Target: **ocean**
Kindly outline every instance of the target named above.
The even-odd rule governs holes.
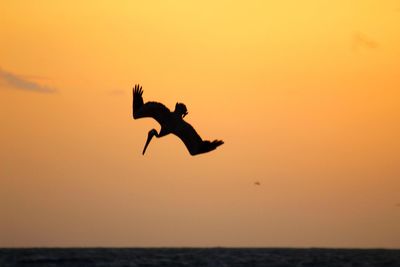
[[[0,267],[29,266],[51,267],[60,266],[86,267],[95,266],[120,267],[124,266],[141,267],[161,266],[170,267],[192,267],[196,266],[207,267],[235,267],[244,266],[249,267],[253,266],[274,267],[331,267],[335,266],[380,267],[400,267],[400,250],[380,249],[324,249],[312,248],[308,249],[282,248],[26,248],[18,249],[0,249]]]

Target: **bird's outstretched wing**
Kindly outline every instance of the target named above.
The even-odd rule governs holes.
[[[136,86],[133,89],[133,101],[132,105],[133,111],[133,118],[136,119],[147,117],[149,117],[153,118],[159,122],[160,124],[164,119],[170,112],[170,111],[167,107],[160,103],[156,102],[148,102],[144,103],[142,95],[143,93],[142,87],[138,85],[134,85]]]
[[[182,120],[180,124],[174,129],[173,133],[181,139],[185,145],[191,155],[195,155],[208,152],[213,150],[217,147],[223,144],[224,142],[220,140],[208,141],[203,141],[202,139],[193,127],[188,123]]]

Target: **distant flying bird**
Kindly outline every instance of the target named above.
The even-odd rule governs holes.
[[[254,185],[260,186],[261,184],[261,183],[257,181],[253,183],[255,184]]]
[[[144,155],[147,148],[153,136],[162,137],[171,133],[179,137],[183,142],[191,155],[195,155],[208,152],[213,150],[224,143],[222,140],[206,141],[202,140],[202,139],[191,125],[182,119],[188,114],[186,106],[182,103],[176,103],[175,109],[172,113],[167,107],[160,103],[156,102],[148,102],[144,103],[142,96],[143,92],[142,87],[136,84],[133,90],[133,118],[136,119],[150,117],[156,120],[161,125],[161,129],[159,133],[154,129],[150,130],[142,154]]]

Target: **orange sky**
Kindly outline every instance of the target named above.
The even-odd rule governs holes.
[[[4,1],[0,3],[0,215],[0,247],[29,246],[247,246],[400,247],[400,1],[288,1],[110,1],[59,2],[43,1]],[[145,100],[161,101],[172,109],[177,101],[185,103],[190,111],[186,118],[204,139],[223,139],[225,144],[212,153],[191,157],[179,139],[172,135],[152,141],[145,156],[141,154],[148,130],[160,127],[151,119],[134,121],[131,117],[131,88],[136,82],[143,85]]]

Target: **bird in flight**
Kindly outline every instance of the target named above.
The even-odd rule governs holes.
[[[142,86],[136,85],[133,89],[133,101],[132,105],[133,111],[133,118],[137,119],[149,117],[154,119],[162,126],[159,133],[154,129],[150,130],[142,153],[144,155],[147,148],[151,140],[155,136],[158,138],[162,137],[171,133],[175,135],[181,139],[192,156],[211,151],[224,143],[222,140],[207,141],[202,139],[192,126],[183,119],[188,113],[186,106],[182,103],[176,103],[175,110],[171,112],[167,107],[160,103],[156,102],[148,102],[144,103],[142,96],[143,93]]]

